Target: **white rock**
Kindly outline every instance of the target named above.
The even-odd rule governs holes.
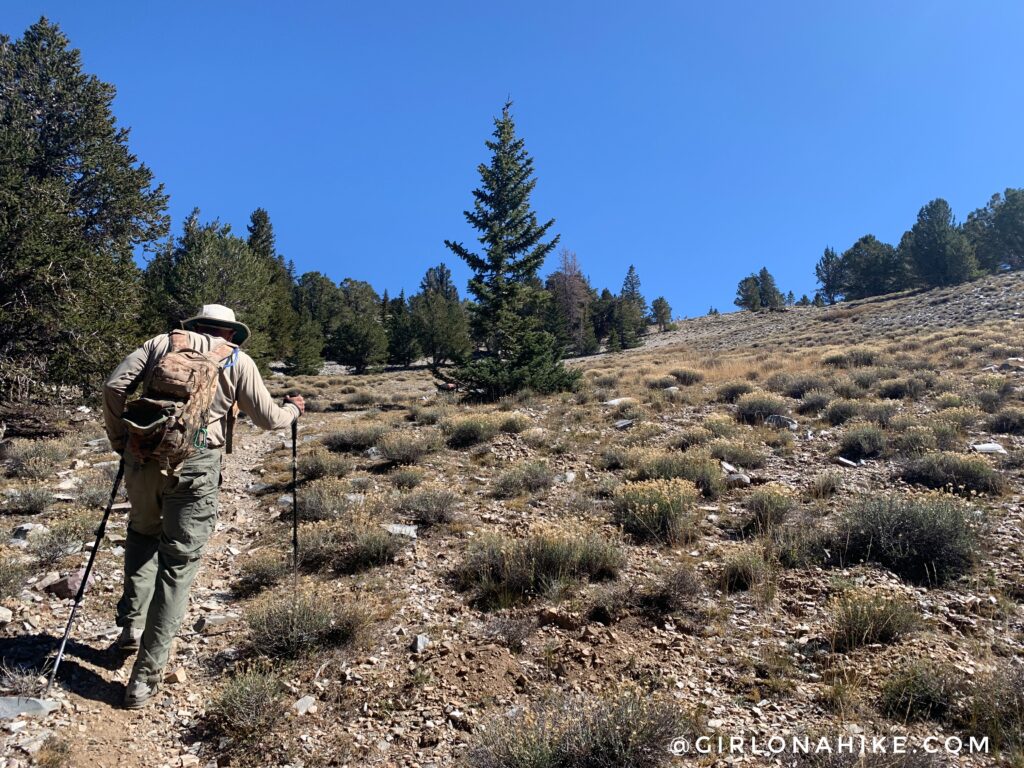
[[[315,714],[318,708],[315,697],[308,695],[301,698],[292,705],[293,710],[300,716],[308,714]]]
[[[976,452],[986,454],[1007,454],[1006,449],[1000,444],[993,442],[988,443],[972,444],[969,450]]]

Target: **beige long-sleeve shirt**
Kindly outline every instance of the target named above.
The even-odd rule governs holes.
[[[239,348],[234,360],[220,370],[219,385],[210,410],[210,421],[207,427],[207,445],[214,448],[223,446],[225,441],[224,429],[225,417],[235,402],[251,419],[255,425],[263,429],[279,429],[288,426],[299,414],[298,407],[290,403],[280,406],[273,401],[253,360]],[[147,341],[126,357],[114,371],[104,385],[104,418],[107,435],[113,449],[120,453],[125,447],[127,431],[121,419],[128,396],[146,379],[156,364],[169,348],[169,334],[162,334]],[[189,331],[190,347],[201,352],[207,352],[224,343],[222,338]]]

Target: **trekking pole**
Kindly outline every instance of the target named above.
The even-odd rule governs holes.
[[[123,457],[119,463],[110,497],[101,521],[96,531],[96,539],[83,574],[74,602],[53,667],[50,673],[44,695],[48,695],[53,684],[67,644],[77,612],[82,602],[89,580],[96,556],[105,533],[107,522],[116,498],[116,495],[124,474],[124,462]]]
[[[291,423],[292,453],[292,496],[293,518],[292,534],[293,556],[293,574],[296,587],[298,576],[298,521],[297,496],[297,418]]]

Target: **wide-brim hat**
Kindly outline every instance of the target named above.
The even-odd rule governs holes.
[[[247,325],[236,320],[234,312],[230,308],[217,304],[202,305],[196,316],[182,321],[182,327],[187,330],[194,331],[197,325],[220,326],[234,330],[233,344],[241,345],[250,335],[250,330]]]

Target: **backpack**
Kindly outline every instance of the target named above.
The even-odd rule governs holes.
[[[208,352],[201,352],[191,348],[188,333],[183,330],[174,330],[169,333],[169,349],[156,364],[144,383],[141,397],[127,404],[122,419],[128,431],[128,444],[134,456],[141,462],[158,460],[162,470],[173,471],[198,449],[205,448],[210,409],[218,388],[220,370],[233,364],[237,350],[235,345],[224,342]],[[233,407],[228,416],[229,423],[234,412]]]

